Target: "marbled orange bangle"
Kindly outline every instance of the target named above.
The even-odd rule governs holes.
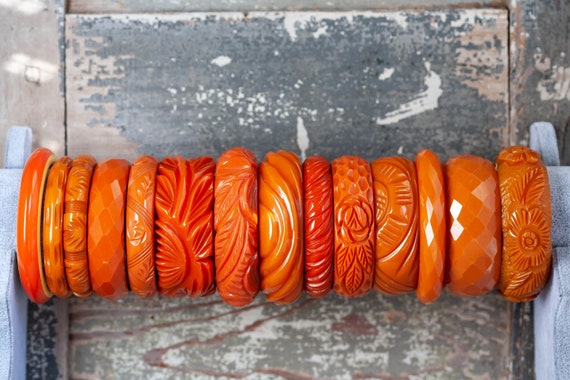
[[[52,295],[47,285],[43,269],[42,250],[41,228],[43,204],[43,195],[50,166],[55,162],[55,155],[49,150],[45,148],[39,148],[32,153],[27,161],[23,170],[18,201],[18,211],[16,219],[16,229],[17,259],[19,274],[22,286],[31,301],[38,303],[47,302]]]
[[[292,303],[300,297],[303,287],[304,250],[303,229],[302,173],[300,160],[296,155],[290,152],[280,151],[276,153],[271,152],[266,155],[265,161],[260,164],[259,181],[259,218],[260,264],[261,290],[267,294],[267,300],[279,304]]]
[[[119,159],[110,159],[97,166],[94,171],[90,193],[88,212],[88,248],[89,270],[92,289],[99,296],[111,300],[116,300],[126,296],[128,292],[125,261],[125,210],[128,178],[130,166],[128,161]]]
[[[54,163],[48,176],[44,198],[43,227],[42,239],[43,243],[43,263],[47,285],[51,292],[56,296],[62,298],[68,297],[72,294],[67,283],[65,272],[65,266],[63,246],[63,225],[65,194],[65,189],[69,171],[73,162],[71,158],[64,156]]]
[[[258,177],[256,157],[249,151],[243,148],[233,148],[221,154],[216,165],[214,203],[215,255],[216,278],[218,292],[222,300],[233,306],[243,306],[252,302],[258,293],[260,288],[259,271],[258,238]]]
[[[515,146],[507,148],[501,151],[497,159],[502,205],[503,254],[500,278],[498,287],[501,294],[507,299],[514,302],[526,302],[535,298],[545,285],[550,274],[552,257],[552,246],[550,234],[552,223],[552,209],[547,171],[538,153],[528,148]]]
[[[332,167],[334,190],[334,227],[335,231],[334,270],[334,289],[337,294],[348,297],[356,297],[364,294],[371,289],[374,279],[374,261],[375,257],[374,246],[374,205],[373,182],[370,164],[361,158],[352,156],[346,156],[335,159],[332,163]]]
[[[89,273],[87,247],[87,214],[89,194],[93,170],[96,166],[96,160],[91,156],[87,155],[83,155],[76,158],[73,162],[68,177],[65,195],[65,206],[63,240],[66,274],[67,281],[70,289],[77,297],[87,297],[92,293]]]
[[[154,261],[155,251],[154,228],[154,210],[156,177],[158,162],[155,158],[148,156],[143,156],[138,158],[132,163],[128,181],[125,225],[126,231],[126,251],[128,282],[131,291],[141,297],[151,297],[155,295],[157,289],[155,272],[156,270]]]
[[[420,243],[418,284],[416,294],[418,299],[425,304],[433,302],[439,298],[443,285],[446,251],[446,234],[445,189],[442,169],[439,159],[436,154],[428,150],[423,150],[417,153],[415,161],[418,178],[419,208],[419,227]]]
[[[418,192],[415,167],[413,162],[403,157],[387,157],[375,160],[371,165],[374,191],[376,240],[375,249],[375,266],[374,289],[379,292],[391,295],[397,295],[406,293],[416,289],[418,280]]]
[[[157,217],[155,223],[155,231],[157,238],[157,251],[155,261],[157,271],[159,292],[166,296],[184,296],[197,297],[211,295],[215,290],[213,252],[213,189],[215,165],[213,159],[209,157],[185,160],[178,156],[163,159],[159,165],[156,186],[155,206]]]
[[[501,229],[500,200],[497,173],[493,164],[486,159],[470,155],[464,155],[449,159],[445,166],[445,179],[447,186],[447,209],[449,225],[448,245],[447,286],[450,292],[458,296],[475,296],[482,295],[494,289],[500,274],[502,240]]]
[[[304,202],[305,254],[305,267],[304,290],[310,297],[323,297],[332,289],[333,281],[334,224],[333,219],[333,188],[331,166],[325,158],[317,156],[313,156],[306,159],[303,164]]]

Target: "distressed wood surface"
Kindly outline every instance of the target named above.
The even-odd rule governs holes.
[[[90,153],[99,158],[119,155],[130,159],[145,152],[157,155],[180,154],[184,156],[217,155],[232,146],[245,146],[262,158],[265,152],[278,149],[292,150],[301,155],[321,154],[330,159],[345,154],[358,154],[367,159],[396,154],[412,157],[420,147],[433,149],[444,158],[462,153],[474,153],[492,159],[508,141],[507,117],[508,97],[508,23],[506,10],[483,9],[445,12],[249,13],[93,16],[89,15],[69,15],[66,19],[67,52],[66,57],[67,87],[68,149],[71,154]]]

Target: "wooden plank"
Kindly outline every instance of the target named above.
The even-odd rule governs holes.
[[[97,13],[148,13],[171,12],[190,12],[239,11],[248,12],[252,11],[323,10],[364,10],[415,9],[454,8],[458,9],[491,7],[498,8],[506,8],[508,0],[432,0],[428,1],[414,0],[286,0],[220,0],[216,1],[206,0],[183,1],[175,0],[161,0],[157,1],[135,0],[69,0],[68,13],[92,14]]]
[[[266,151],[282,148],[302,154],[322,154],[329,158],[355,153],[367,159],[396,154],[412,157],[419,148],[433,148],[443,159],[462,153],[475,153],[492,159],[508,141],[508,22],[506,10],[481,9],[440,11],[308,13],[240,13],[100,16],[74,15],[66,16],[68,136],[70,154],[91,153],[101,159],[112,156],[132,158],[143,153],[162,157],[178,153],[184,156],[211,155],[215,157],[230,146],[245,145],[262,158]],[[457,377],[508,378],[511,367],[511,306],[495,294],[475,299],[458,299],[446,295],[433,306],[421,306],[412,295],[392,298],[371,294],[358,299],[343,299],[332,295],[323,300],[302,299],[294,305],[278,307],[265,303],[262,296],[250,307],[236,309],[225,305],[216,297],[198,300],[157,298],[146,301],[132,297],[113,304],[97,298],[70,301],[70,376],[76,378],[172,378],[192,375],[237,377],[356,378]]]

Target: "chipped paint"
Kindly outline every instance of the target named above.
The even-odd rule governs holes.
[[[395,69],[391,67],[389,68],[384,68],[382,72],[379,74],[378,79],[381,81],[387,80],[387,79],[391,78],[395,71]]]
[[[566,67],[555,65],[549,70],[544,69],[540,71],[546,71],[542,79],[537,83],[536,90],[538,93],[541,101],[553,101],[570,100],[570,67]]]
[[[222,55],[215,58],[211,61],[211,63],[220,67],[223,67],[231,63],[232,61],[232,59],[231,58],[227,56]]]
[[[412,100],[400,105],[396,110],[388,112],[382,117],[376,118],[376,124],[381,125],[387,125],[394,124],[400,121],[419,114],[429,111],[434,110],[438,108],[438,101],[443,92],[441,87],[442,83],[440,76],[438,74],[431,70],[431,65],[428,61],[423,64],[427,73],[424,79],[424,85],[426,89],[415,95]]]
[[[307,130],[305,128],[303,119],[299,115],[297,118],[296,132],[297,130],[297,144],[301,153],[301,159],[303,162],[306,158],[306,152],[310,145],[310,141]]]

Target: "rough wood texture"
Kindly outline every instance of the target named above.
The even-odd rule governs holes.
[[[178,154],[185,156],[218,155],[231,146],[245,146],[261,158],[266,151],[282,149],[295,151],[301,155],[321,154],[330,159],[343,155],[357,153],[368,160],[387,155],[402,154],[412,158],[419,147],[434,149],[443,159],[461,153],[473,153],[492,159],[508,141],[507,121],[508,75],[507,11],[485,9],[441,12],[334,13],[241,13],[117,16],[68,15],[66,25],[67,51],[66,60],[68,100],[68,141],[70,154],[90,153],[100,158],[118,155],[131,158],[144,152],[157,155]]]

